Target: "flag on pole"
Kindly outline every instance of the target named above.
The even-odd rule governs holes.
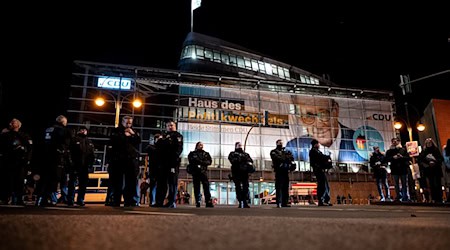
[[[192,0],[191,4],[192,8],[192,11],[201,6],[201,0]]]

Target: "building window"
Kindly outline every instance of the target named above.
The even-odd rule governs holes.
[[[229,65],[230,64],[229,60],[230,62],[228,54],[222,53],[221,54],[221,60],[223,64]]]
[[[243,68],[245,68],[244,58],[239,56],[237,56],[237,61],[238,67]]]
[[[230,65],[235,66],[237,66],[237,60],[235,55],[230,55],[229,57],[230,61]]]
[[[213,61],[213,54],[211,50],[206,48],[205,47],[204,53],[205,51],[205,58],[211,60],[209,61]]]
[[[216,62],[221,63],[220,52],[218,51],[214,51],[213,54],[214,58],[214,62]]]
[[[264,63],[265,68],[265,72],[270,75],[274,74],[273,73],[273,70],[271,64],[267,63]]]
[[[258,61],[259,69],[260,72],[265,73],[266,73],[265,69],[265,65],[264,62],[260,61]]]
[[[251,70],[252,69],[251,62],[249,58],[244,57],[245,64],[245,68]]]
[[[257,61],[252,59],[251,62],[252,66],[252,70],[255,71],[259,71],[258,62]]]
[[[284,68],[283,67],[284,74],[286,78],[286,79],[290,79],[290,74],[288,69]]]
[[[197,58],[202,59],[204,59],[204,51],[203,47],[199,46],[196,46],[196,54]]]
[[[284,72],[283,68],[278,66],[277,65],[278,71],[278,73],[279,77],[285,79]]]
[[[273,74],[278,76],[278,70],[277,66],[272,64],[272,70]]]

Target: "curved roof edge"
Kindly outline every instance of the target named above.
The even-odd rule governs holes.
[[[220,48],[221,51],[232,52],[238,53],[242,55],[246,55],[254,59],[258,59],[262,61],[274,64],[278,66],[281,66],[297,73],[301,73],[308,76],[312,76],[318,79],[326,85],[331,86],[341,86],[333,82],[320,76],[292,65],[273,59],[268,56],[233,43],[214,37],[194,32],[189,32],[185,39],[183,43],[183,47],[190,45],[199,45],[207,47],[213,47]]]

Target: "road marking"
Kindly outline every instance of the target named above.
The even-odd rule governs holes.
[[[16,208],[23,208],[26,206],[22,205],[0,205],[0,207]]]
[[[64,207],[44,207],[45,209],[50,210],[56,210],[71,211],[80,211],[85,209],[74,208]]]
[[[160,215],[177,216],[194,216],[194,214],[180,213],[174,213],[158,212],[154,212],[136,211],[123,211],[126,213],[136,214],[151,215]]]
[[[413,212],[424,213],[445,213],[450,214],[450,211],[439,210],[435,211],[437,210],[417,210]]]
[[[314,210],[331,211],[347,211],[347,209],[334,208],[328,207],[321,207],[315,206],[317,207],[312,207],[298,208],[301,210]]]

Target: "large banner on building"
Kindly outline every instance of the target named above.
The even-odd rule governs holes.
[[[178,129],[184,136],[185,142],[183,154],[187,155],[198,141],[204,142],[206,150],[210,152],[212,156],[226,158],[230,152],[234,150],[234,144],[238,141],[245,144],[247,152],[254,158],[259,158],[263,161],[270,160],[270,152],[275,146],[275,141],[282,138],[288,150],[292,151],[297,160],[301,162],[309,162],[308,152],[311,147],[310,143],[313,138],[318,139],[323,153],[330,154],[334,162],[362,164],[367,162],[374,146],[379,146],[382,151],[386,150],[394,133],[392,123],[393,117],[392,102],[346,98],[335,98],[327,96],[316,96],[253,90],[185,85],[180,87],[180,107],[177,111],[178,121]]]

